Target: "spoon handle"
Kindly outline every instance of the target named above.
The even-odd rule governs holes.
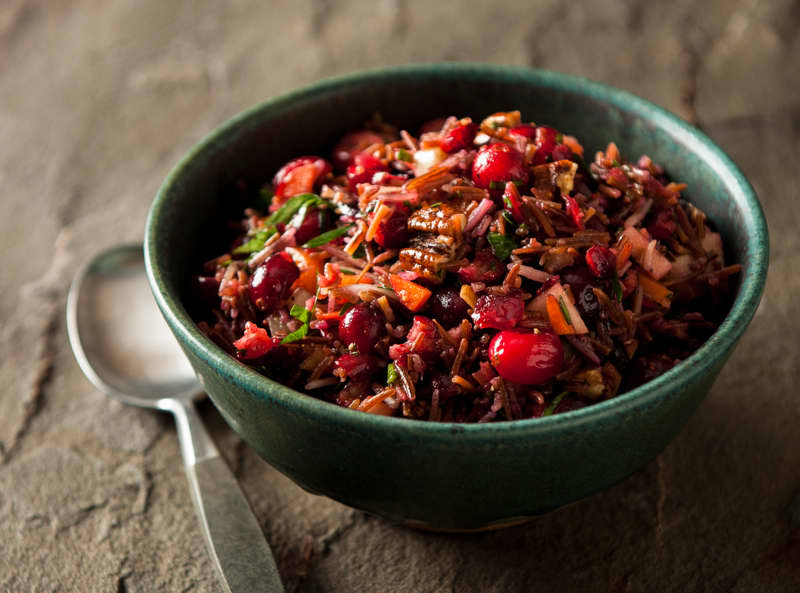
[[[261,592],[268,593],[283,593],[284,591],[272,553],[257,520],[231,471],[219,453],[192,403],[175,400],[177,405],[169,406],[176,419],[180,444],[192,496],[201,524],[206,545],[225,593]]]

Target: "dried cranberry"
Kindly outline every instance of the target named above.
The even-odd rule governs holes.
[[[524,302],[519,298],[510,296],[490,295],[481,295],[477,300],[472,317],[475,329],[482,329],[491,328],[501,330],[506,330],[515,327],[523,317],[524,311]]]
[[[602,308],[596,295],[591,285],[585,285],[581,291],[579,292],[575,303],[581,315],[584,319],[591,320],[596,319],[601,312]]]
[[[583,213],[580,208],[576,199],[569,196],[564,197],[566,204],[566,211],[572,219],[573,223],[580,229],[584,229],[583,218]]]
[[[535,138],[537,128],[533,125],[529,124],[523,124],[510,128],[509,133],[512,134],[522,136],[532,140]]]
[[[442,139],[440,145],[441,149],[448,153],[452,153],[462,149],[470,148],[479,129],[476,123],[469,123],[464,125],[460,125],[448,131]]]
[[[556,139],[559,133],[554,128],[547,126],[537,126],[536,131],[535,140],[536,152],[533,159],[533,164],[537,165],[545,163],[550,156],[557,144]]]
[[[473,162],[472,171],[473,182],[480,188],[502,190],[508,181],[527,183],[529,174],[524,162],[524,156],[519,150],[509,145],[501,143],[496,143],[481,147]]]
[[[515,383],[530,385],[542,384],[559,373],[563,365],[563,348],[560,340],[555,334],[543,332],[537,333],[528,333],[506,330],[498,333],[491,341],[488,351],[490,361],[502,378]]]
[[[431,319],[425,316],[419,315],[415,315],[413,319],[412,326],[407,336],[407,343],[411,348],[412,352],[420,354],[430,354],[437,353],[436,339],[438,335],[436,328]]]
[[[332,165],[323,158],[316,156],[304,156],[292,160],[285,164],[275,175],[273,179],[275,194],[278,198],[287,198],[302,193],[311,192],[319,181],[332,170]]]
[[[315,237],[330,228],[330,216],[328,210],[318,209],[311,209],[305,215],[302,221],[292,221],[297,227],[295,238],[296,243],[302,245],[312,238]]]
[[[501,278],[505,271],[505,267],[501,263],[490,251],[486,250],[477,252],[474,259],[470,264],[458,268],[457,272],[462,280],[468,283],[479,282],[490,283],[495,282]]]
[[[255,324],[251,322],[246,322],[243,336],[234,342],[234,345],[237,349],[237,357],[241,360],[251,361],[251,363],[262,359],[280,344],[281,339],[276,337],[271,338],[265,329],[259,327]]]
[[[368,355],[357,355],[348,353],[339,357],[334,363],[336,367],[342,369],[349,379],[356,381],[367,379],[378,369],[374,358]]]
[[[343,170],[353,164],[353,160],[358,154],[367,149],[371,145],[384,142],[384,138],[374,132],[366,130],[350,131],[343,136],[333,151],[333,160],[338,170]]]
[[[346,345],[354,344],[357,351],[361,354],[369,353],[386,327],[382,315],[368,304],[361,303],[348,310],[340,321],[338,331],[339,339]]]
[[[459,292],[453,289],[447,288],[434,294],[429,303],[429,309],[432,317],[438,321],[446,328],[450,328],[456,326],[464,319],[468,317],[468,313],[469,305],[460,297]]]
[[[588,265],[593,274],[599,278],[609,278],[616,270],[616,256],[612,250],[606,247],[599,245],[594,245],[587,250],[585,258]]]
[[[255,307],[263,311],[269,311],[275,308],[281,301],[289,296],[292,284],[300,276],[300,271],[288,254],[280,253],[271,256],[253,272],[250,278],[249,285],[249,297]]]
[[[677,225],[670,210],[661,210],[647,227],[648,232],[655,238],[661,240],[668,240],[674,235],[677,229]]]
[[[406,210],[401,207],[397,207],[390,217],[381,222],[375,235],[374,239],[378,244],[387,249],[394,249],[404,247],[408,242],[411,235],[407,226],[409,217]]]
[[[346,175],[350,189],[355,191],[358,184],[371,182],[374,174],[381,172],[388,171],[388,167],[379,159],[367,153],[360,153],[354,157],[354,163],[346,168]]]

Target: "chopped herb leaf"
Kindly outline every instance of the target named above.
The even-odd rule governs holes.
[[[515,224],[515,221],[513,217],[508,210],[502,210],[501,214],[508,224]]]
[[[561,311],[566,321],[569,325],[573,325],[568,309],[566,306],[563,296],[558,296],[558,303]]]
[[[218,265],[225,267],[227,267],[232,261],[231,257],[226,259],[220,262],[218,262]]]
[[[250,255],[263,249],[268,238],[277,233],[277,229],[271,225],[258,232],[254,235],[245,243],[232,250],[232,253],[236,255]]]
[[[387,385],[390,385],[397,381],[398,377],[398,374],[395,367],[394,363],[390,363],[387,367]]]
[[[612,164],[614,167],[618,167],[620,166],[620,162],[616,159],[614,159],[612,163]]]
[[[561,144],[563,141],[563,135],[562,133],[558,133],[555,139],[557,144]]]
[[[510,236],[497,233],[489,233],[487,238],[494,254],[500,261],[503,261],[509,257],[511,253],[517,246]]]
[[[319,204],[323,204],[326,202],[317,195],[309,193],[304,193],[292,197],[267,219],[267,223],[273,224],[284,223],[291,219],[293,215],[305,206]]]
[[[285,337],[281,342],[281,344],[287,344],[301,339],[305,337],[309,330],[309,324],[303,324],[299,329],[292,332]]]
[[[356,275],[356,272],[354,272],[350,270],[345,269],[341,269],[340,272],[344,275]]]
[[[429,208],[436,208],[441,206],[442,204],[442,202],[437,202],[435,203],[430,205]]]
[[[341,308],[338,313],[340,317],[344,315],[348,310],[354,306],[354,304],[350,302],[346,302]]]
[[[527,224],[523,223],[522,222],[517,229],[516,234],[519,236],[525,236],[529,234],[530,233],[530,229]]]
[[[505,182],[497,181],[491,181],[489,184],[490,189],[493,190],[503,190],[505,187]]]
[[[563,399],[569,392],[565,391],[555,397],[551,403],[547,408],[543,411],[542,416],[547,416],[552,415],[557,407]]]
[[[617,274],[616,275],[616,271],[612,280],[612,287],[615,298],[620,302],[622,301],[623,297],[623,290]]]
[[[408,162],[412,161],[412,157],[410,153],[404,149],[401,148],[397,151],[396,155],[398,160],[402,160],[403,161]]]
[[[347,234],[348,230],[355,225],[352,223],[345,226],[336,228],[316,236],[304,244],[303,246],[307,248],[318,247],[326,244],[334,240]]]
[[[293,304],[290,310],[290,315],[295,318],[298,319],[304,323],[308,323],[310,321],[311,313],[310,311],[296,304]]]
[[[520,187],[524,186],[524,182],[517,180],[513,180],[512,183],[519,188]]]
[[[490,122],[490,126],[495,130],[501,127],[502,127],[502,125],[501,121],[495,120]]]

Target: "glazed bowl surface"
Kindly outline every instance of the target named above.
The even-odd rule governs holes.
[[[158,305],[209,395],[229,425],[267,461],[304,488],[396,522],[433,529],[471,530],[512,524],[579,499],[622,480],[655,457],[678,432],[707,393],[755,313],[765,284],[769,249],[766,223],[755,193],[734,163],[706,136],[677,117],[636,96],[589,80],[547,71],[482,64],[441,63],[381,69],[325,80],[260,104],[226,122],[197,144],[170,173],[154,200],[146,226],[145,251],[149,280]],[[329,404],[265,378],[229,356],[198,330],[186,307],[188,278],[216,249],[215,239],[227,215],[226,191],[242,179],[253,187],[264,183],[287,160],[301,154],[327,153],[337,138],[379,112],[387,121],[414,129],[429,118],[452,114],[477,118],[508,109],[521,109],[524,119],[549,124],[581,139],[589,156],[612,140],[629,160],[646,153],[674,179],[688,183],[686,195],[705,212],[724,238],[727,261],[743,264],[732,308],[718,330],[697,352],[657,379],[608,401],[551,417],[486,424],[433,423],[365,414]]]

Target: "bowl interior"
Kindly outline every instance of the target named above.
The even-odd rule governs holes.
[[[164,184],[154,204],[147,228],[146,251],[151,277],[158,302],[179,338],[190,339],[233,376],[236,361],[220,362],[222,351],[195,331],[184,306],[186,280],[203,260],[215,256],[225,247],[215,240],[226,218],[232,215],[228,191],[241,180],[255,187],[265,183],[286,160],[302,154],[328,154],[333,143],[346,131],[359,126],[378,111],[388,121],[415,131],[426,119],[452,114],[480,119],[493,112],[520,108],[524,119],[551,125],[578,138],[585,146],[587,159],[613,139],[629,161],[645,153],[663,166],[673,179],[689,184],[685,194],[705,212],[724,238],[728,260],[744,265],[733,309],[713,338],[693,357],[711,364],[735,343],[755,311],[765,281],[768,243],[763,215],[750,186],[730,160],[701,133],[656,106],[621,91],[582,79],[549,72],[483,65],[435,64],[380,70],[329,80],[266,102],[234,118],[207,137],[182,160]],[[543,421],[610,408],[649,389],[646,385],[613,400]],[[652,383],[663,386],[678,377],[685,362]],[[263,391],[275,390],[275,384],[263,378]],[[369,422],[410,422],[375,417]],[[690,360],[686,368],[701,372]]]

